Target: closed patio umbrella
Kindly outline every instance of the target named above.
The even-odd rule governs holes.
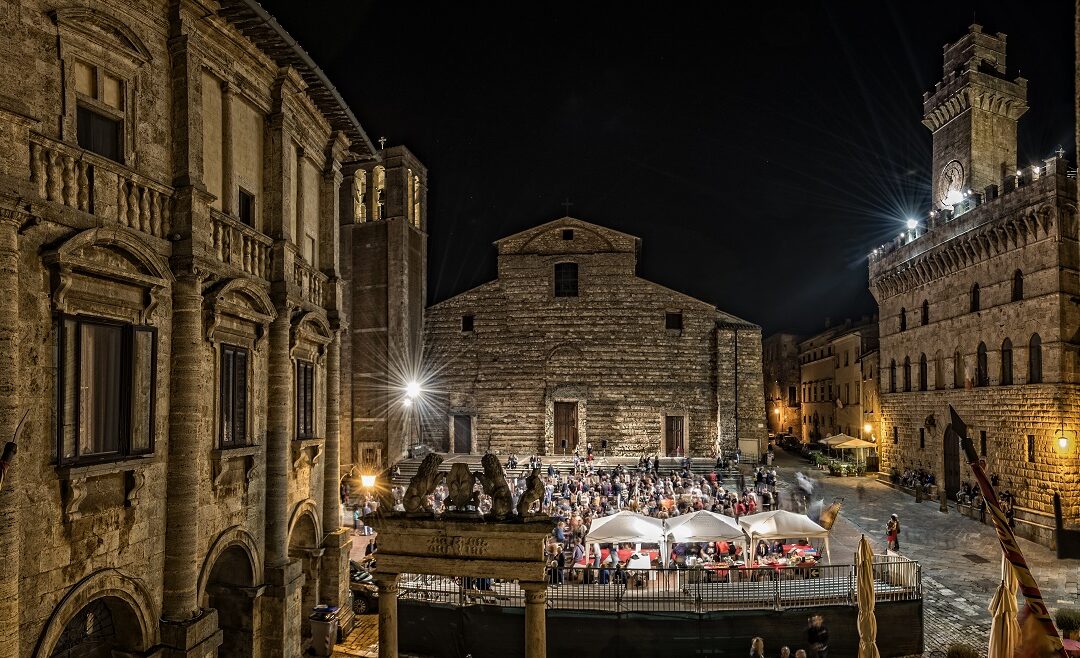
[[[1016,600],[1017,581],[1011,566],[1002,554],[1002,579],[988,608],[992,617],[987,658],[1012,658],[1020,644],[1021,631],[1017,618],[1018,607]]]
[[[858,549],[857,582],[858,615],[857,624],[859,635],[858,658],[881,658],[876,643],[877,628],[875,610],[875,599],[873,569],[873,551],[866,536],[862,535]]]

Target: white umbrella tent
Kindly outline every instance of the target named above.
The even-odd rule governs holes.
[[[625,542],[638,544],[645,543],[659,544],[662,562],[666,565],[668,560],[667,541],[663,520],[628,511],[622,511],[610,516],[598,518],[593,520],[585,540],[587,544],[611,543],[615,544]]]
[[[715,541],[739,539],[743,538],[744,534],[734,518],[706,510],[701,510],[667,519],[666,524],[666,532],[669,543],[711,542]]]
[[[771,510],[741,517],[738,522],[750,540],[748,549],[752,548],[758,539],[819,538],[824,539],[824,546],[827,559],[831,565],[831,556],[829,548],[829,531],[813,521],[804,515],[782,510]],[[749,549],[747,555],[752,555]]]

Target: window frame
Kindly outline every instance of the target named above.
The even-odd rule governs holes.
[[[665,311],[665,330],[671,333],[676,333],[681,335],[684,329],[684,313],[680,310],[676,310],[674,311]],[[677,326],[673,326],[672,320],[677,318]]]
[[[57,464],[61,466],[75,466],[123,461],[152,455],[156,447],[156,413],[158,346],[158,329],[151,325],[138,325],[120,320],[97,316],[63,312],[54,314],[54,328],[56,339],[56,389],[55,412],[56,424],[55,445]],[[82,326],[117,327],[121,330],[120,370],[123,378],[119,384],[120,405],[118,423],[117,450],[107,452],[80,454],[81,397],[83,388],[81,384],[82,368]],[[147,399],[148,408],[147,419],[149,432],[146,449],[132,449],[134,409],[135,356],[137,337],[141,332],[151,336],[150,362],[149,366],[150,390]],[[64,394],[68,377],[74,377],[75,385],[74,389],[72,430],[73,456],[65,456],[65,430],[67,415]],[[66,372],[65,363],[70,337],[65,327],[68,321],[74,322],[73,373]]]
[[[1034,333],[1029,339],[1028,346],[1028,384],[1040,384],[1044,383],[1044,377],[1042,351],[1042,342],[1041,337],[1038,333]]]
[[[316,419],[315,415],[316,403],[315,395],[316,391],[316,362],[303,359],[297,359],[294,369],[294,382],[295,394],[294,399],[295,433],[296,439],[309,439],[316,438]],[[305,393],[311,394],[305,398]]]
[[[237,207],[236,205],[237,218],[241,223],[252,228],[255,228],[257,213],[256,207],[257,199],[255,194],[242,186],[238,185],[237,188]],[[244,211],[245,205],[245,198],[250,200],[248,204],[248,208],[250,212],[250,216],[246,220]]]
[[[580,297],[580,272],[579,263],[572,261],[561,261],[553,264],[552,271],[552,288],[553,296],[558,299],[563,299],[576,298]],[[565,277],[560,279],[560,269],[565,272],[573,271],[573,278],[572,293],[568,288],[564,289],[559,286],[561,281],[565,287],[566,283]]]
[[[974,283],[969,292],[969,312],[976,313],[981,311],[981,289],[978,283]]]
[[[249,348],[227,343],[221,343],[218,361],[219,366],[218,385],[218,446],[223,449],[252,446],[252,441],[250,404],[251,400],[251,383],[252,353]],[[243,409],[243,419],[242,423],[243,435],[240,440],[235,440],[236,418],[235,412],[236,406],[236,392],[235,387],[237,380],[235,365],[235,356],[243,353],[245,365],[243,375],[244,394],[242,403]],[[228,351],[233,354],[234,360],[232,367],[233,378],[228,382],[232,409],[229,415],[233,429],[233,437],[227,441],[225,437],[226,417],[226,392],[225,363]]]
[[[468,313],[461,315],[460,329],[462,333],[473,333],[475,330],[475,314]]]

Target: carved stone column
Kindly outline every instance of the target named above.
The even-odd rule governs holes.
[[[398,658],[398,621],[397,617],[398,599],[398,574],[375,574],[375,579],[379,595],[379,631],[378,654],[379,658]]]
[[[338,421],[340,404],[340,331],[335,331],[332,341],[327,347],[326,370],[326,404],[325,411],[326,423],[324,453],[324,477],[322,523],[324,531],[328,533],[336,531],[341,525],[340,490],[340,425]]]
[[[290,469],[290,442],[293,435],[292,410],[292,364],[290,353],[291,309],[287,303],[278,305],[277,316],[271,325],[269,339],[268,395],[266,462],[266,564],[271,567],[279,567],[288,562],[288,525],[289,521],[288,496]]]
[[[22,416],[19,389],[19,372],[20,330],[19,323],[18,228],[24,215],[20,212],[7,208],[0,208],[0,290],[5,291],[0,296],[0,444],[11,441]],[[0,601],[0,656],[16,656],[20,654],[20,620],[19,579],[20,531],[18,497],[19,459],[16,455],[0,493]]]
[[[525,592],[525,658],[546,658],[546,605],[547,583],[522,583],[521,587]]]
[[[237,201],[238,190],[235,181],[232,129],[232,111],[233,85],[224,81],[221,85],[221,129],[222,149],[221,168],[222,184],[221,197],[221,210],[228,215],[239,216]]]

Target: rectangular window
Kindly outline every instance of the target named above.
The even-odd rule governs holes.
[[[314,373],[315,367],[312,362],[298,360],[296,368],[296,404],[297,438],[314,438]]]
[[[305,259],[311,266],[315,267],[317,266],[316,259],[316,241],[315,237],[306,233],[304,243],[304,253]]]
[[[77,141],[80,147],[87,150],[117,162],[123,162],[121,145],[123,124],[121,120],[109,117],[80,105],[77,109]]]
[[[241,222],[248,226],[254,227],[255,221],[255,195],[241,187],[238,190],[238,217]]]
[[[219,379],[220,387],[219,397],[220,403],[220,442],[222,447],[242,446],[248,444],[247,418],[248,398],[248,371],[249,353],[246,349],[229,345],[221,345],[221,367]]]
[[[919,429],[919,445],[920,449],[925,449],[925,428],[921,427]]]
[[[795,406],[797,403],[797,390],[795,386],[788,386],[788,406]]]
[[[1028,462],[1035,462],[1035,435],[1027,435],[1027,458]]]
[[[578,297],[578,267],[577,263],[556,263],[554,266],[554,297]]]
[[[683,326],[683,316],[682,312],[667,312],[665,315],[665,326],[667,330],[682,332]]]
[[[892,431],[893,444],[898,444],[898,428],[897,426],[893,426]]]
[[[574,238],[574,229],[564,229],[562,232],[562,239],[565,241],[572,241]]]
[[[984,430],[980,432],[980,456],[985,457],[987,454],[987,432]]]
[[[60,464],[87,461],[103,461],[148,453],[153,450],[154,402],[155,395],[156,332],[154,328],[83,317],[60,316],[57,325],[58,405],[58,453]]]
[[[461,332],[474,332],[474,315],[470,314],[461,316]]]

